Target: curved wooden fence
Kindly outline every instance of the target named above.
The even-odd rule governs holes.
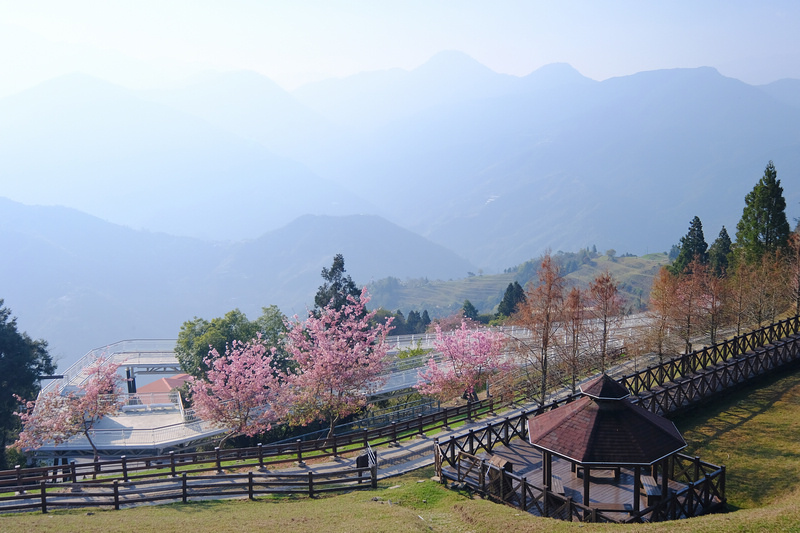
[[[169,454],[161,456],[126,458],[76,464],[27,468],[0,471],[0,491],[27,493],[35,486],[41,493],[41,483],[45,484],[45,495],[65,482],[70,486],[83,485],[141,483],[157,478],[182,476],[184,472],[191,478],[229,468],[266,468],[293,462],[303,463],[308,458],[320,459],[360,451],[369,447],[395,443],[487,415],[493,415],[495,409],[513,402],[514,398],[499,395],[476,402],[446,409],[382,427],[321,439],[234,449]],[[631,400],[652,411],[663,414],[676,412],[800,358],[800,316],[779,322],[690,354],[682,355],[621,378],[620,382],[639,396]],[[506,443],[514,437],[524,437],[527,428],[520,417],[534,416],[575,400],[580,395],[571,395],[496,424],[487,424],[480,438],[467,436],[434,447],[438,463],[445,459],[454,464],[459,453],[473,455],[482,448],[488,451],[498,442]],[[312,493],[321,485],[305,479],[303,492]],[[8,496],[0,496],[0,510],[11,501]],[[345,480],[354,473],[350,471],[341,473],[340,477]],[[265,487],[268,482],[264,477],[257,477]]]

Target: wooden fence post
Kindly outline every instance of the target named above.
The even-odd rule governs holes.
[[[41,510],[43,514],[47,513],[46,494],[46,482],[41,480],[40,485]]]
[[[423,416],[422,414],[418,414],[418,437],[420,438],[424,438],[425,436],[423,429],[424,429],[422,419],[423,421]]]
[[[469,450],[470,455],[474,455],[475,451],[474,446],[474,430],[470,429],[468,434]]]
[[[169,453],[170,463],[171,477],[174,477],[178,474],[176,474],[176,469],[175,456],[174,451],[170,451]]]
[[[119,481],[115,479],[113,482],[113,494],[114,508],[115,510],[119,510],[120,506],[119,505]]]
[[[267,469],[264,465],[263,447],[262,443],[258,443],[257,445],[258,451],[258,459],[259,465],[258,470],[262,472],[266,471]]]
[[[214,448],[215,453],[216,473],[219,474],[224,474],[224,472],[221,466],[221,459],[220,450],[219,446]]]
[[[450,431],[451,429],[448,424],[448,416],[449,408],[445,407],[443,411],[443,424],[442,429],[446,431]]]
[[[373,458],[374,456],[374,461],[370,468],[371,480],[371,489],[377,489],[378,479],[378,466],[377,451],[374,451]]]
[[[433,444],[434,442],[434,465],[436,473],[436,476],[440,476],[441,456],[441,451],[439,445],[439,441],[438,437],[434,437]]]
[[[19,465],[15,465],[16,479],[18,489],[16,493],[20,495],[25,494],[25,491],[23,487],[21,468],[21,466]]]
[[[182,500],[183,503],[187,503],[188,499],[187,475],[187,474],[185,472],[181,474]]]
[[[313,475],[313,471],[309,471],[308,474],[309,498],[313,498],[314,496]]]
[[[122,455],[121,458],[122,469],[123,475],[123,482],[129,482],[127,465],[127,460],[125,455]]]
[[[302,455],[302,439],[298,439],[296,440],[297,452],[297,466],[303,467],[307,465],[306,464],[303,460]]]
[[[254,500],[254,476],[252,471],[248,471],[248,499],[250,500]]]
[[[390,446],[393,447],[399,447],[399,443],[397,439],[397,430],[396,425],[397,425],[396,421],[392,421],[391,424],[391,441]]]
[[[70,491],[76,493],[82,491],[82,487],[78,482],[76,464],[74,460],[70,462],[70,472],[72,484]]]

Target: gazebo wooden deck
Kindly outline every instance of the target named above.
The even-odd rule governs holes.
[[[605,374],[582,387],[582,397],[570,403],[532,417],[521,415],[442,443],[436,442],[436,466],[439,477],[462,483],[495,499],[537,515],[568,520],[618,522],[660,521],[695,516],[725,508],[725,469],[679,453],[686,446],[685,442],[673,423],[630,403],[626,389]]]
[[[633,496],[635,472],[630,468],[620,467],[618,478],[615,468],[590,470],[590,497],[588,503],[583,501],[584,489],[584,473],[573,466],[569,461],[559,458],[553,458],[552,463],[553,483],[551,487],[552,491],[583,505],[595,509],[620,522],[627,521],[634,511]],[[523,440],[515,439],[509,446],[501,445],[494,448],[491,454],[484,452],[476,456],[483,461],[502,464],[499,458],[511,465],[513,474],[534,482],[543,479],[542,453]],[[645,486],[639,493],[639,509],[644,510],[657,501],[656,491],[660,494],[660,487],[651,485],[649,497]],[[688,485],[672,480],[668,480],[668,489],[672,494],[686,489]],[[641,517],[646,521],[651,518],[646,514]]]

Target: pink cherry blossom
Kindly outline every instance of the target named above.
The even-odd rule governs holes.
[[[473,400],[475,396],[475,391],[485,378],[496,372],[507,370],[510,365],[503,356],[505,338],[502,333],[488,329],[470,329],[466,321],[462,321],[461,328],[445,335],[437,323],[436,328],[436,340],[434,344],[435,350],[441,353],[442,359],[438,364],[432,357],[428,362],[427,369],[419,371],[419,382],[416,387],[421,394],[435,397],[441,400],[448,400],[465,393]]]
[[[255,340],[245,343],[237,341],[226,347],[225,355],[220,355],[213,347],[205,361],[208,366],[207,381],[195,378],[191,383],[193,406],[196,412],[202,419],[214,422],[229,429],[220,445],[227,439],[239,435],[253,436],[270,429],[272,423],[280,418],[282,411],[282,405],[279,400],[282,383],[279,372],[273,367],[271,354],[259,335]]]
[[[123,378],[117,374],[119,364],[109,362],[105,359],[99,359],[87,368],[87,378],[74,390],[57,389],[40,395],[36,401],[25,401],[21,398],[16,398],[25,404],[25,411],[16,413],[22,419],[23,429],[13,447],[22,450],[37,449],[49,441],[58,445],[81,433],[86,437],[97,457],[97,449],[91,438],[91,431],[97,422],[105,416],[118,412],[122,403],[119,386]]]
[[[288,334],[287,350],[296,365],[295,371],[287,379],[291,395],[291,407],[288,413],[289,420],[294,423],[306,424],[316,420],[325,420],[329,422],[329,436],[333,434],[333,428],[341,418],[356,412],[365,406],[369,394],[381,386],[384,381],[380,374],[384,370],[387,349],[385,338],[391,328],[390,321],[385,324],[372,326],[370,320],[376,312],[365,312],[369,298],[365,288],[359,298],[348,297],[348,304],[338,310],[330,304],[321,310],[317,317],[311,312],[305,322],[298,321],[296,316],[294,323],[287,324]]]

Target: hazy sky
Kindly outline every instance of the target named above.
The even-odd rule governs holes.
[[[552,62],[568,62],[585,75],[598,80],[645,70],[676,67],[714,66],[726,75],[757,85],[787,77],[800,78],[800,1],[687,1],[605,0],[601,1],[445,0],[371,1],[167,0],[0,0],[0,95],[14,92],[59,74],[81,70],[134,88],[162,85],[205,70],[249,69],[262,73],[288,89],[309,81],[395,67],[413,69],[441,50],[461,50],[498,72],[523,75]]]

